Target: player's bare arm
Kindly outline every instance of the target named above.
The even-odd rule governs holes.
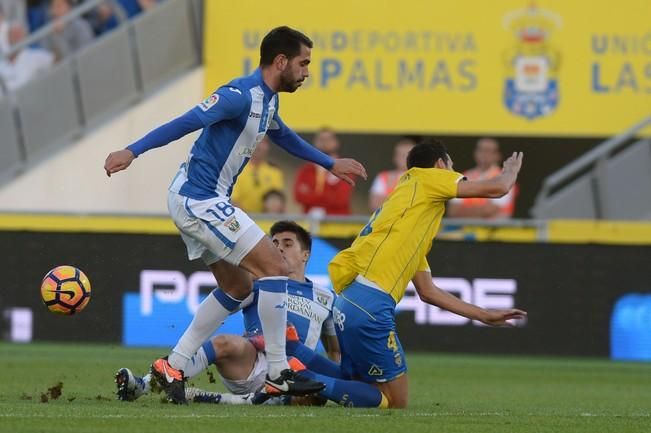
[[[322,342],[326,351],[327,357],[331,360],[337,363],[341,362],[341,351],[339,343],[337,337],[334,335],[323,335],[321,339]]]
[[[463,181],[458,184],[457,198],[499,198],[507,194],[514,185],[522,165],[523,157],[523,152],[514,152],[509,158],[504,161],[502,174],[491,179],[479,181]]]
[[[472,320],[477,320],[489,326],[513,326],[507,321],[515,319],[522,319],[528,315],[525,311],[517,309],[495,310],[488,310],[463,301],[451,294],[439,288],[433,283],[431,273],[423,271],[419,271],[415,275],[412,281],[421,300],[424,302],[452,312]]]

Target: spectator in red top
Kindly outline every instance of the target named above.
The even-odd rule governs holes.
[[[416,144],[418,140],[412,137],[402,137],[396,144],[394,148],[393,162],[395,168],[392,170],[381,171],[375,178],[370,191],[369,203],[369,207],[372,212],[381,206],[385,199],[394,189],[402,175],[407,169],[407,156],[409,152]]]
[[[347,215],[351,214],[350,204],[353,187],[318,165],[309,163],[303,165],[299,170],[295,179],[294,192],[295,200],[301,204],[305,213],[333,215]],[[334,158],[338,157],[340,145],[338,138],[334,131],[329,128],[323,128],[317,132],[314,141],[315,147]]]

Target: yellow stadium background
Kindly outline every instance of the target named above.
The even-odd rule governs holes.
[[[651,112],[651,2],[647,0],[595,0],[588,2],[576,0],[543,0],[532,3],[526,0],[460,0],[441,2],[422,0],[358,0],[341,0],[298,2],[279,0],[273,2],[212,0],[207,2],[205,42],[206,93],[257,66],[260,40],[269,29],[279,25],[288,25],[303,31],[315,41],[310,81],[295,95],[283,95],[279,112],[289,125],[301,131],[312,131],[326,124],[345,132],[524,135],[557,136],[607,136],[620,132]],[[512,62],[519,56],[531,55],[531,45],[523,42],[521,34],[524,28],[544,29],[546,36],[533,55],[549,60],[551,66],[545,75],[557,85],[557,102],[542,115],[529,117],[516,114],[508,107],[504,96],[506,80],[517,75]]]

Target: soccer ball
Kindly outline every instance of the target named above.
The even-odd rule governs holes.
[[[89,280],[82,271],[72,266],[65,265],[56,267],[47,273],[42,282],[41,287],[41,294],[43,302],[50,311],[57,314],[66,315],[72,315],[84,309],[90,300],[91,292],[91,288]]]

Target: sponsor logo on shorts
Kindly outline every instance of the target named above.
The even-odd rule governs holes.
[[[403,362],[403,361],[402,357],[400,353],[395,353],[394,358],[395,365],[399,367],[402,366]]]
[[[368,371],[368,375],[371,376],[382,376],[384,371],[374,364],[373,364]]]

